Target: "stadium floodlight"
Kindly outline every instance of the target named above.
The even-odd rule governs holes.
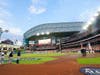
[[[95,21],[95,17],[93,17],[91,18],[89,23],[91,24]]]
[[[38,36],[41,34],[39,33],[35,34]]]
[[[44,35],[46,33],[42,32],[41,35]]]
[[[87,30],[88,28],[92,23],[92,21],[88,21],[83,27],[84,30]]]
[[[94,18],[95,17],[99,16],[99,12],[98,12],[94,14]]]
[[[51,32],[46,32],[47,35],[51,34],[49,33]]]
[[[87,22],[87,26],[91,25],[92,23],[93,22],[89,21]]]
[[[84,27],[83,25],[83,30],[87,30],[89,26],[87,23]]]

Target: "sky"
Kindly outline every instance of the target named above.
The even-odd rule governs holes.
[[[100,0],[0,0],[0,27],[4,29],[3,30],[7,29],[10,31],[7,33],[3,33],[1,38],[2,40],[9,39],[14,40],[18,40],[22,42],[23,38],[23,34],[29,29],[40,24],[47,23],[65,22],[70,22],[81,21],[85,22],[88,21],[100,6]]]

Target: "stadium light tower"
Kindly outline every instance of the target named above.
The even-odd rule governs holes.
[[[1,41],[1,37],[4,32],[8,32],[8,30],[3,30],[0,26],[0,43]]]

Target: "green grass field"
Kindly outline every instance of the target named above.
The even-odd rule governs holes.
[[[22,54],[21,58],[22,56],[22,58],[25,57],[44,57],[57,56],[61,56],[66,54],[62,53],[54,53],[42,54],[30,53],[26,53],[28,54]]]
[[[36,57],[36,60],[26,59],[24,60],[20,60],[20,64],[41,64],[49,61],[56,60],[56,58],[48,57]]]
[[[24,53],[26,54],[21,54],[20,64],[40,64],[50,61],[58,59],[53,57],[51,56],[61,56],[66,54],[62,53],[55,53],[43,54],[29,53]],[[13,63],[14,65],[17,57],[15,53],[13,59]],[[7,56],[6,55],[6,60],[8,60]],[[7,61],[4,62],[7,63]],[[35,59],[35,60],[34,61],[34,59]]]
[[[100,57],[95,57],[97,58],[78,58],[77,60],[79,64],[100,64]]]

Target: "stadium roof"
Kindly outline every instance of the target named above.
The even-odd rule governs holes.
[[[26,32],[24,34],[24,38],[29,38],[33,36],[42,35],[52,33],[57,33],[61,32],[59,33],[64,32],[68,32],[81,31],[82,29],[83,24],[84,26],[84,22],[64,22],[60,23],[48,23],[39,25],[34,27],[30,29]]]

